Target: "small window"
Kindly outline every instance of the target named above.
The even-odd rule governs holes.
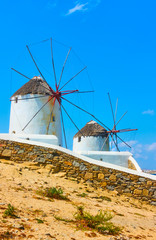
[[[55,116],[53,116],[52,119],[53,122],[55,122]]]
[[[78,142],[81,142],[81,137],[78,137]]]
[[[15,103],[19,102],[18,101],[18,97],[15,98]]]

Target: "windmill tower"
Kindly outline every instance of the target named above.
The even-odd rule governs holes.
[[[90,121],[74,136],[73,143],[73,150],[74,152],[87,151],[109,151],[109,139],[108,134],[105,128],[100,125],[96,122],[94,121]]]
[[[9,133],[19,134],[23,135],[28,134],[51,135],[56,136],[58,140],[58,145],[62,146],[62,138],[61,123],[60,108],[58,100],[54,103],[53,99],[52,102],[49,95],[50,91],[50,88],[46,81],[45,81],[40,77],[34,77],[30,80],[12,95],[11,100],[11,109],[10,120]]]

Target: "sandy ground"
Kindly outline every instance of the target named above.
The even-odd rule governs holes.
[[[53,174],[49,173],[49,167],[38,167],[29,163],[19,164],[14,163],[4,160],[0,160],[0,239],[43,239],[47,240],[51,239],[56,240],[85,240],[90,239],[103,240],[107,239],[111,240],[118,239],[122,240],[135,239],[139,239],[156,240],[156,207],[144,204],[143,204],[137,200],[124,196],[118,196],[116,192],[108,192],[100,189],[96,190],[92,188],[89,184],[78,183],[73,179],[66,179],[63,173]],[[77,206],[81,206],[82,204],[87,212],[94,214],[101,210],[107,210],[111,211],[114,217],[111,221],[116,225],[124,227],[122,231],[118,236],[105,235],[107,236],[101,235],[97,232],[77,230],[74,223],[59,221],[61,220],[56,220],[54,216],[67,219],[74,219],[73,214],[77,211]],[[36,192],[38,189],[48,187],[61,187],[63,191],[71,201],[57,200],[55,199],[51,201],[47,198],[39,195]],[[16,213],[19,218],[12,218],[8,217],[4,218],[4,212],[9,204],[13,205],[16,209]],[[111,201],[101,200],[100,196],[110,197]],[[41,219],[44,223],[38,223],[37,219]],[[81,196],[80,197],[81,193],[86,193]]]

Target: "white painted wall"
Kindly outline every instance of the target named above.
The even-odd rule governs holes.
[[[104,143],[106,139],[105,137],[97,136],[89,136],[85,137],[81,136],[81,140],[80,142],[78,137],[77,139],[77,137],[73,139],[73,150],[74,152],[83,151],[109,151],[109,137],[107,140],[105,144]]]
[[[131,160],[135,166],[138,171],[141,171],[141,169],[135,160],[130,152],[122,152],[104,151],[77,151],[77,153],[90,158],[101,161],[113,164],[127,168],[128,168],[128,160]]]
[[[13,137],[11,138],[17,138],[23,140],[36,141],[42,143],[46,143],[55,145],[59,145],[58,140],[58,138],[56,136],[52,135],[36,134],[9,134]]]
[[[25,129],[23,132],[22,130],[30,120],[37,112],[48,100],[49,96],[40,98],[29,99],[25,100],[20,100],[21,99],[37,97],[42,96],[38,94],[28,94],[23,96],[19,95],[13,98],[10,100],[15,100],[16,97],[18,97],[19,101],[11,101],[10,125],[9,129],[9,133],[22,134],[42,134],[46,135],[47,133],[47,129],[50,118],[51,111],[53,107],[53,100],[52,100],[48,103],[43,108],[35,117]],[[48,134],[49,135],[53,135],[57,137],[58,139],[58,145],[62,146],[62,133],[61,126],[60,107],[58,101],[56,100],[54,107],[52,119],[50,123]],[[55,121],[53,121],[53,116],[55,119]]]

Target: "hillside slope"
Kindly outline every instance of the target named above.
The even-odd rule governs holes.
[[[85,240],[93,238],[97,240],[114,239],[126,240],[131,239],[143,239],[152,240],[156,239],[156,207],[143,204],[137,200],[124,196],[118,196],[116,192],[108,192],[101,189],[96,189],[92,188],[89,182],[86,184],[75,181],[75,179],[66,178],[64,173],[51,174],[49,166],[41,167],[31,163],[16,164],[5,160],[1,160],[0,165],[0,239],[41,239],[66,240],[78,240],[85,239]],[[117,226],[123,227],[123,229],[117,236],[109,235],[103,235],[97,232],[87,228],[87,232],[82,229],[77,229],[76,226],[74,214],[80,206],[84,207],[85,211],[89,212],[94,215],[103,210],[111,211],[113,217],[111,221]],[[60,188],[63,190],[63,194],[68,197],[70,201],[54,199],[51,199],[43,195],[38,195],[45,189],[51,187]],[[15,208],[15,216],[11,217],[5,213],[8,208],[8,203]]]

